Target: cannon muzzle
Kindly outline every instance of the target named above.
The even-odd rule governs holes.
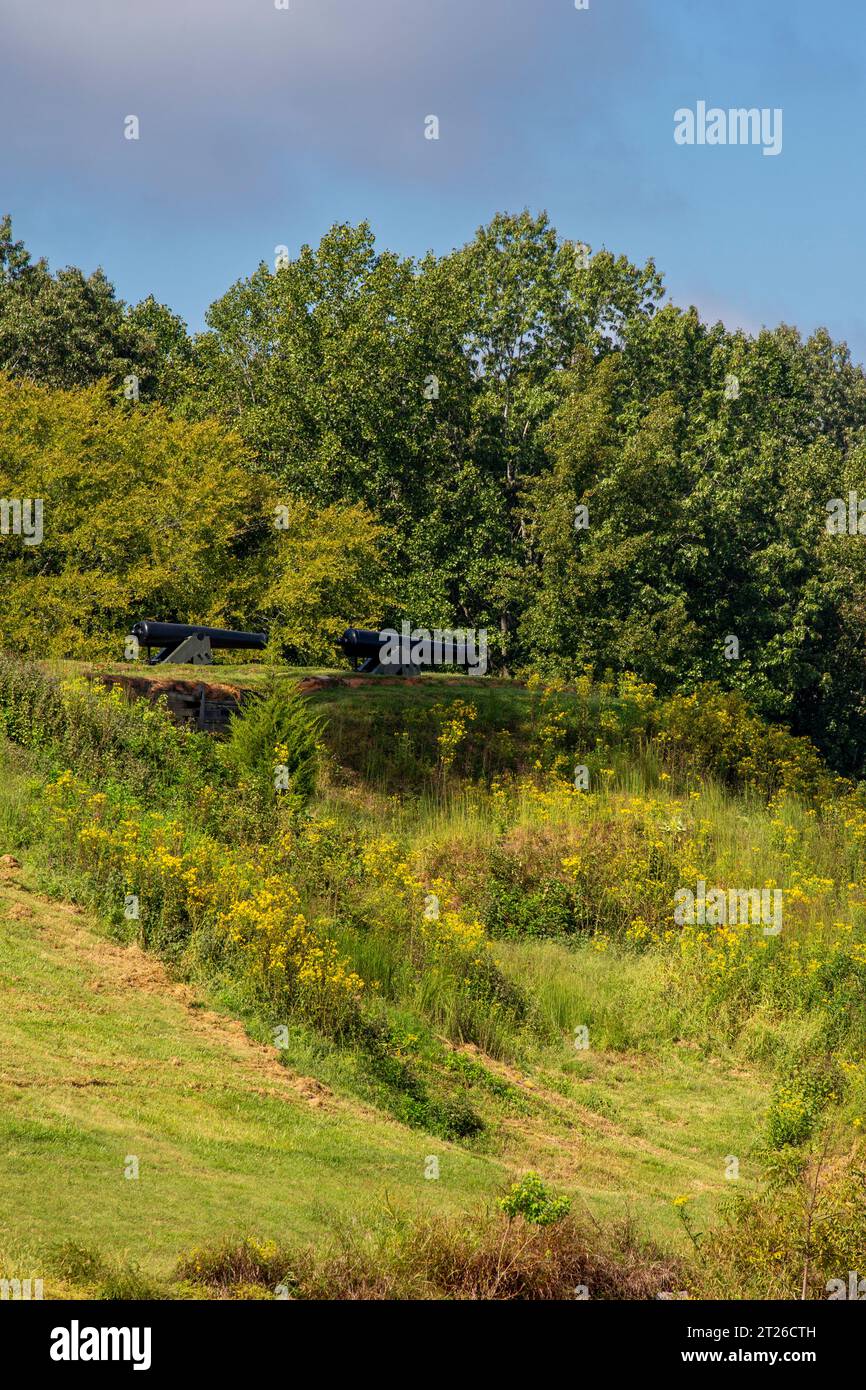
[[[348,628],[338,640],[337,645],[356,667],[359,661],[366,662],[372,660],[377,663],[384,640],[379,631]]]

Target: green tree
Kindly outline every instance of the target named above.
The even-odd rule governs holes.
[[[201,407],[235,423],[259,458],[287,494],[314,506],[365,506],[388,528],[383,544],[392,574],[394,611],[410,611],[417,622],[449,623],[462,608],[455,552],[466,528],[466,518],[454,512],[453,495],[467,469],[471,371],[463,353],[457,287],[440,273],[434,257],[418,265],[388,253],[377,254],[369,226],[332,228],[315,250],[304,246],[297,258],[274,272],[262,265],[209,310],[207,330],[194,349]]]
[[[52,275],[44,258],[33,262],[22,241],[13,239],[11,219],[7,216],[0,221],[0,371],[62,389],[93,384],[104,378],[120,389],[128,377],[138,377],[141,399],[155,398],[170,406],[179,398],[187,382],[184,373],[191,356],[191,346],[183,322],[151,297],[132,310],[123,303],[100,268],[88,276],[76,267],[67,267]]]
[[[348,626],[378,627],[390,602],[384,552],[384,529],[361,503],[346,507],[330,505],[317,512],[303,500],[294,500],[276,515],[279,527],[258,559],[266,578],[260,608],[269,626],[273,651],[297,661],[331,666],[336,665],[337,639]]]
[[[131,620],[144,616],[246,627],[260,600],[262,581],[253,559],[272,522],[267,494],[251,468],[243,441],[213,420],[191,425],[170,419],[161,408],[113,404],[107,382],[78,392],[55,391],[0,376],[0,497],[43,500],[43,540],[29,545],[21,535],[0,535],[0,644],[43,655],[120,658]]]

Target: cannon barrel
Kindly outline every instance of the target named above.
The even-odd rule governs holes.
[[[419,631],[414,634],[409,622],[403,622],[399,633],[393,628],[374,630],[348,628],[337,641],[337,647],[357,666],[360,661],[362,673],[385,674],[391,672],[402,674],[418,673],[422,665],[439,664],[472,665],[474,644],[468,657],[466,638],[449,630]]]
[[[132,633],[144,647],[158,646],[170,649],[190,637],[209,638],[211,647],[222,649],[246,649],[261,650],[265,648],[268,640],[266,633],[241,632],[194,625],[146,620],[134,623]]]
[[[378,631],[353,628],[348,628],[338,640],[337,644],[347,657],[354,659],[365,660],[372,658],[378,658],[384,640]]]

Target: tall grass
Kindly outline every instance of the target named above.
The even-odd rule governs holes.
[[[478,1210],[456,1220],[436,1216],[410,1220],[386,1209],[337,1228],[328,1247],[321,1251],[256,1241],[226,1242],[189,1253],[178,1265],[177,1278],[223,1296],[247,1297],[281,1288],[294,1299],[353,1300],[499,1300],[650,1299],[682,1282],[683,1264],[642,1241],[627,1223],[605,1233],[568,1215],[547,1227]]]
[[[276,988],[281,942],[291,940],[292,914],[273,905],[295,901],[309,939],[334,952],[333,979],[356,978],[367,1031],[382,1043],[396,1015],[418,1019],[418,1032],[511,1061],[573,1040],[575,1027],[588,1026],[602,1047],[648,1050],[687,1037],[705,1046],[741,1046],[784,1062],[831,1048],[853,1060],[866,1045],[866,804],[854,789],[831,778],[807,744],[757,722],[735,699],[712,691],[662,702],[634,683],[572,691],[471,686],[459,681],[376,690],[364,724],[367,753],[408,759],[414,769],[397,796],[386,777],[371,787],[335,773],[359,770],[346,750],[362,710],[356,703],[334,708],[324,738],[332,759],[331,779],[305,812],[298,804],[258,814],[265,781],[247,803],[239,762],[265,768],[273,743],[303,709],[296,701],[287,726],[279,708],[264,700],[222,756],[207,739],[172,727],[161,712],[77,682],[66,684],[6,660],[0,666],[0,723],[42,766],[72,764],[81,778],[107,790],[98,833],[112,838],[123,819],[150,824],[141,807],[172,811],[171,827],[151,834],[160,866],[148,942],[203,969],[225,967],[217,928],[196,927],[184,874],[214,873],[229,882],[241,864],[250,881],[230,907],[240,923],[259,876],[273,902],[232,949],[256,960],[259,1006],[287,997]],[[779,940],[681,928],[673,916],[674,893],[701,880],[725,887],[776,885],[785,892],[785,928]],[[0,799],[7,834],[49,843],[58,875],[83,827],[48,813],[21,784]],[[115,913],[126,886],[117,850],[110,875],[98,882],[103,861],[91,854],[88,873]],[[537,765],[532,776],[496,776],[518,747]],[[562,774],[582,749],[592,776],[585,792]],[[299,767],[310,767],[313,722],[304,725]],[[422,909],[431,896],[439,906],[431,920]],[[276,954],[258,948],[275,931]],[[135,871],[147,886],[148,859]]]

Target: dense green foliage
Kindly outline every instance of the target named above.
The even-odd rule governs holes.
[[[0,734],[23,747],[43,754],[62,746],[65,758],[97,783],[109,770],[136,794],[160,804],[190,793],[213,778],[219,765],[217,747],[209,740],[197,738],[189,729],[173,725],[163,704],[152,705],[144,701],[127,702],[118,687],[108,691],[99,684],[82,679],[62,680],[44,673],[34,665],[0,654]]]
[[[0,538],[3,638],[15,649],[114,653],[125,622],[146,607],[161,616],[269,625],[278,651],[326,661],[340,624],[410,620],[417,625],[486,627],[498,667],[561,674],[631,670],[666,693],[710,680],[740,691],[752,708],[811,737],[838,768],[859,774],[864,764],[866,570],[861,535],[827,533],[827,504],[866,486],[866,376],[822,329],[805,341],[787,325],[750,337],[665,303],[659,273],[601,250],[586,258],[540,214],[495,217],[466,247],[416,262],[376,249],[369,226],[334,226],[317,247],[257,268],[210,307],[206,331],[192,338],[164,305],[122,305],[103,276],[33,264],[6,220],[0,229],[0,370],[10,374],[0,397],[0,493],[46,497],[45,541],[29,548],[11,535]],[[129,399],[129,373],[138,377],[139,399]]]
[[[328,507],[316,513],[299,501],[289,512],[281,529],[275,527],[276,486],[256,468],[238,436],[211,418],[195,424],[169,417],[162,408],[111,402],[106,382],[75,392],[55,391],[0,376],[0,497],[43,500],[43,537],[38,545],[14,534],[0,535],[0,647],[41,655],[123,659],[125,635],[136,618],[147,616],[247,629],[252,620],[266,624],[278,651],[286,642],[308,659],[331,657],[334,635],[345,627],[347,609],[371,621],[381,600],[376,527],[365,507]]]
[[[855,1263],[863,1242],[861,1149],[866,1093],[866,820],[864,727],[866,576],[862,535],[828,531],[828,503],[866,487],[866,375],[823,330],[805,342],[787,325],[750,337],[665,303],[658,273],[601,250],[586,259],[539,215],[498,216],[462,249],[416,262],[376,250],[369,226],[336,226],[314,247],[238,282],[213,305],[198,336],[155,299],[124,305],[102,272],[50,271],[0,224],[0,648],[28,656],[118,657],[131,619],[147,615],[269,629],[272,657],[330,664],[341,628],[390,622],[488,628],[495,674],[518,672],[526,682],[443,680],[357,691],[336,685],[303,698],[282,681],[249,702],[222,744],[171,723],[164,708],[0,653],[0,737],[16,777],[1,812],[13,845],[37,855],[51,890],[98,907],[119,939],[156,953],[287,1052],[411,1128],[484,1152],[521,1127],[542,1146],[622,1104],[603,1067],[611,1055],[660,1056],[675,1076],[685,1050],[763,1071],[768,1099],[750,1146],[723,1139],[766,1177],[730,1203],[724,1225],[696,1233],[687,1192],[673,1203],[697,1257],[689,1270],[635,1250],[598,1248],[534,1170],[506,1191],[494,1218],[412,1224],[375,1242],[355,1236],[333,1257],[233,1241],[189,1257],[178,1273],[191,1285],[243,1297],[285,1278],[296,1297],[555,1297],[588,1279],[596,1296],[654,1296],[675,1278],[694,1292],[816,1298]],[[680,921],[673,909],[683,885],[758,885],[784,902],[785,932],[763,932],[756,921]],[[144,1294],[145,1286],[70,1249],[68,1278]],[[43,499],[44,532],[33,545],[7,524],[11,499]]]

